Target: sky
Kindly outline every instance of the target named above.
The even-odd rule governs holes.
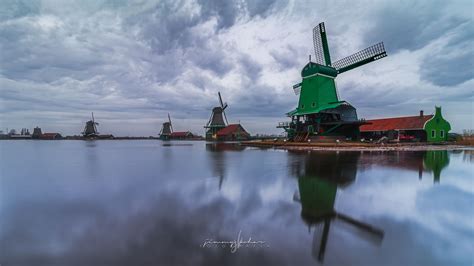
[[[203,135],[212,107],[219,105],[217,91],[221,92],[224,100],[230,106],[225,110],[230,123],[240,123],[252,134],[282,133],[276,126],[279,121],[288,121],[285,113],[295,108],[298,100],[291,87],[301,81],[300,71],[308,61],[308,55],[313,54],[312,28],[321,22],[325,22],[331,56],[334,61],[379,42],[384,42],[388,57],[344,73],[336,78],[339,97],[357,108],[359,118],[373,118],[417,115],[421,109],[427,114],[433,114],[436,106],[442,106],[443,116],[449,121],[454,132],[474,128],[474,1],[333,1],[247,0],[230,1],[208,0],[187,1],[102,0],[29,0],[21,1],[1,0],[0,8],[0,130],[40,127],[46,132],[59,132],[65,135],[80,134],[92,111],[99,124],[100,133],[118,136],[156,136],[170,113],[175,131],[190,131]]]

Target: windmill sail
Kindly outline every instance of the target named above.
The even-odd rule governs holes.
[[[218,92],[219,100],[221,105],[222,111],[226,124],[228,124],[228,122],[225,112],[225,110],[227,107],[228,106],[227,103],[224,103],[221,96],[220,92]]]
[[[331,66],[331,62],[326,33],[325,29],[324,22],[323,22],[319,24],[314,28],[313,29],[313,42],[315,53],[315,62],[321,65]]]
[[[342,73],[355,68],[363,65],[377,60],[387,56],[383,43],[384,42],[379,42],[381,43],[376,44],[358,52],[352,55],[339,60],[334,62],[332,66],[338,70],[338,73]]]
[[[169,112],[168,115],[168,119],[170,129],[171,127],[171,132],[173,132],[173,128],[170,116]]]
[[[220,92],[218,92],[219,100],[222,108],[224,111],[227,107],[228,106],[227,103],[224,103],[221,96]]]
[[[95,122],[94,116],[92,112],[92,120],[87,121],[85,126],[83,132],[82,131],[83,136],[87,137],[94,136],[98,135],[99,133],[96,126],[100,123]]]

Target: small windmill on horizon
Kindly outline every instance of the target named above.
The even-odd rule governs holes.
[[[223,102],[220,91],[219,93],[218,91],[218,95],[220,106],[213,107],[212,112],[208,123],[203,127],[207,129],[206,134],[206,138],[207,140],[211,140],[216,139],[216,135],[218,131],[224,128],[228,125],[227,116],[226,118],[225,110],[228,106],[228,104]]]
[[[159,138],[163,140],[169,140],[173,132],[173,128],[169,112],[168,115],[168,121],[163,123],[162,126],[162,127],[159,133]]]
[[[94,138],[99,136],[99,133],[97,129],[97,125],[99,125],[99,123],[95,121],[93,111],[92,114],[92,119],[86,122],[86,124],[82,133],[84,138]]]

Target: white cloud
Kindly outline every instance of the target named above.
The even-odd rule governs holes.
[[[321,21],[326,22],[333,61],[372,44],[367,36],[383,41],[376,33],[385,25],[395,33],[410,26],[400,21],[387,19],[382,25],[374,24],[382,10],[395,7],[387,3],[367,4],[320,2],[309,9],[307,4],[296,1],[240,2],[164,1],[135,1],[123,3],[116,1],[71,1],[59,4],[55,1],[15,2],[6,8],[0,17],[0,45],[2,50],[0,72],[0,126],[14,128],[41,126],[47,131],[59,131],[65,134],[77,134],[92,110],[101,121],[101,132],[117,135],[156,135],[167,112],[171,113],[176,124],[202,134],[212,106],[217,104],[217,91],[222,91],[224,99],[229,103],[228,116],[231,121],[241,121],[251,133],[279,132],[271,122],[285,120],[284,113],[296,106],[297,98],[290,89],[293,84],[300,81],[300,71],[312,49],[312,27]],[[441,18],[435,17],[439,12],[431,8],[415,11],[422,13],[421,22],[429,21],[429,32],[415,40],[403,40],[406,36],[389,37],[385,42],[398,38],[396,49],[388,50],[389,57],[338,77],[338,86],[341,97],[356,105],[361,117],[412,115],[422,108],[428,113],[437,105],[442,105],[445,115],[452,123],[454,130],[474,127],[472,117],[472,73],[447,71],[452,64],[455,69],[456,58],[472,57],[472,48],[466,47],[472,40],[469,29],[473,19],[460,6],[460,2],[438,6],[446,11]],[[440,22],[463,22],[461,26],[452,28],[447,32],[434,27],[438,18]],[[446,78],[440,79],[432,75],[438,68],[426,69],[427,59],[433,67],[441,65]],[[410,5],[406,3],[399,6],[395,13],[403,13]],[[461,45],[452,47],[454,40]],[[437,5],[426,2],[422,6]]]

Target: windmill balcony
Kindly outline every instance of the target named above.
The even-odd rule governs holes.
[[[279,122],[277,128],[286,128],[290,127],[291,122]]]

